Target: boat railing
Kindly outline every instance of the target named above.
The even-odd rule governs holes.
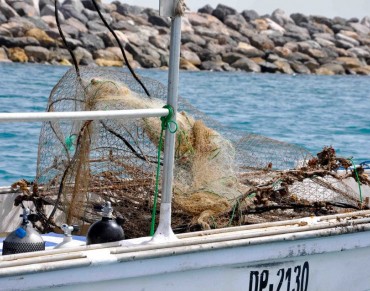
[[[73,120],[92,120],[115,119],[133,119],[153,117],[161,117],[170,115],[170,110],[166,108],[155,108],[153,109],[144,109],[122,110],[93,111],[60,112],[22,112],[4,113],[0,113],[0,123],[19,122],[46,122],[50,121]],[[12,194],[20,192],[10,187],[0,187],[0,194]],[[165,171],[163,175],[167,175]]]
[[[176,118],[178,98],[178,87],[180,59],[181,31],[181,17],[185,9],[183,1],[171,0],[160,0],[160,15],[166,17],[171,17],[171,27],[170,48],[168,78],[167,104],[171,109],[164,108],[152,109],[117,110],[103,111],[88,111],[66,112],[39,112],[17,113],[0,113],[0,122],[27,122],[46,121],[69,120],[93,120],[127,118],[135,118],[156,117],[169,116],[168,122],[176,122]],[[175,143],[175,132],[172,132],[170,128],[167,128],[165,134],[163,167],[162,190],[159,221],[157,229],[152,240],[165,241],[177,239],[172,230],[171,225],[171,213],[172,191],[174,163]]]

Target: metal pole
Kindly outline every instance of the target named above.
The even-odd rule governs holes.
[[[128,119],[139,118],[152,117],[165,116],[169,114],[169,110],[165,108],[159,108],[157,109],[143,109],[121,110],[93,111],[64,112],[35,112],[13,113],[0,113],[0,122],[31,122],[44,121],[67,120],[90,120],[113,119],[119,119],[124,118]]]
[[[176,239],[171,227],[171,210],[172,190],[174,163],[175,141],[175,133],[171,133],[167,128],[165,135],[164,157],[163,174],[162,190],[160,214],[159,224],[157,230],[153,239],[170,240]],[[168,92],[167,103],[173,107],[174,113],[171,120],[176,121],[176,116],[177,110],[179,73],[180,57],[181,33],[181,16],[175,15],[172,19],[170,49],[168,85]]]

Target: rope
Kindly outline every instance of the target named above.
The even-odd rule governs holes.
[[[150,232],[150,236],[154,235],[156,217],[156,213],[158,197],[159,180],[160,176],[160,168],[161,164],[160,162],[161,158],[161,154],[163,143],[163,134],[166,129],[168,129],[170,133],[174,133],[177,131],[178,127],[177,123],[175,121],[171,121],[174,114],[174,111],[171,105],[166,105],[162,107],[165,108],[169,110],[169,112],[167,116],[160,117],[161,121],[161,129],[157,153],[157,163],[156,176],[155,189],[153,205],[152,212],[152,216]],[[175,128],[171,130],[170,125],[170,124],[174,124]]]
[[[178,0],[174,9],[175,18],[176,16],[180,16],[180,17],[184,15],[185,14],[185,10],[189,9],[188,8],[185,2],[185,0]]]
[[[92,2],[97,12],[103,23],[112,34],[117,42],[125,61],[125,63],[130,72],[135,79],[140,85],[145,92],[148,97],[152,97],[151,96],[149,92],[145,86],[136,74],[130,65],[125,52],[121,43],[119,39],[114,31],[109,25],[102,14],[98,5],[95,0],[92,0]]]
[[[58,30],[64,44],[68,51],[71,56],[76,72],[77,75],[80,79],[80,72],[77,60],[70,46],[67,42],[63,32],[61,28],[59,19],[58,10],[58,1],[56,0],[54,2],[55,13],[55,17]]]
[[[361,206],[363,202],[362,193],[361,185],[359,177],[356,166],[355,165],[352,158],[349,158],[350,162],[351,161],[354,168],[354,170],[355,174],[359,189],[360,200]]]

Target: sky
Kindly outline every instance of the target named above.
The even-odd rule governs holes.
[[[226,0],[185,0],[186,4],[192,11],[196,11],[207,4],[211,5],[214,9],[219,3],[221,3],[236,9],[240,12],[244,10],[256,10],[260,15],[267,14],[271,14],[275,9],[280,8],[287,12],[289,14],[298,12],[307,15],[320,15],[330,17],[340,16],[346,18],[356,17],[361,18],[365,16],[370,16],[370,0]],[[118,0],[128,4],[159,9],[159,0]]]

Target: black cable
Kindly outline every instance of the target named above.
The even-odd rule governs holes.
[[[131,73],[132,75],[141,86],[144,90],[148,97],[149,96],[150,97],[151,96],[149,92],[145,86],[135,73],[131,66],[130,65],[125,52],[121,43],[119,39],[112,28],[109,25],[103,16],[98,5],[95,0],[92,0],[94,6],[96,10],[104,24],[112,34],[117,42],[120,49],[124,58],[126,65]]]
[[[78,64],[75,56],[72,50],[68,44],[60,26],[57,4],[58,2],[59,1],[55,0],[55,17],[58,30],[61,37],[65,46],[69,52],[72,58],[73,63],[76,71],[77,76],[80,78],[80,73]]]

